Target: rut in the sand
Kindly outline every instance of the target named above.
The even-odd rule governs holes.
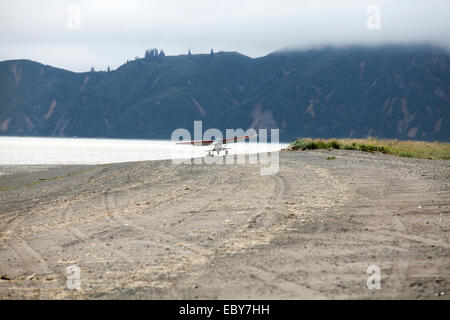
[[[280,172],[271,176],[260,176],[260,167],[255,165],[175,165],[169,161],[117,164],[89,167],[59,167],[27,171],[2,177],[0,185],[23,185],[19,189],[0,192],[0,201],[3,205],[0,217],[0,274],[6,280],[0,280],[0,298],[7,298],[208,298],[384,298],[389,297],[412,298],[428,298],[449,288],[450,268],[448,264],[450,243],[448,216],[450,205],[448,194],[450,183],[448,162],[397,158],[384,155],[337,151],[280,153]],[[73,292],[66,287],[66,268],[74,263],[81,268],[82,291]],[[368,292],[366,268],[372,264],[380,265],[383,290]],[[336,160],[325,160],[330,154],[335,154]],[[46,179],[56,176],[62,179]]]

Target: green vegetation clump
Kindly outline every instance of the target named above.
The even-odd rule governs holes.
[[[372,145],[368,145],[363,143],[357,143],[353,142],[350,144],[346,144],[339,142],[335,139],[329,140],[312,139],[308,138],[298,139],[291,145],[293,150],[304,150],[327,149],[337,149],[354,150],[367,151],[371,152],[376,151],[384,152],[386,148]]]
[[[361,139],[331,139],[327,140],[306,138],[297,139],[297,140],[291,144],[290,149],[295,150],[335,149],[352,150],[356,150],[366,152],[378,152],[395,155],[403,157],[409,157],[431,159],[450,159],[450,143],[436,142],[411,141],[389,140],[373,138]]]
[[[84,169],[72,172],[69,173],[61,176],[57,176],[46,178],[39,178],[39,179],[32,182],[27,183],[23,185],[16,186],[12,186],[0,187],[0,192],[7,191],[16,190],[25,187],[31,187],[46,182],[60,179],[74,176],[80,174],[84,173],[92,169],[88,168],[90,169]]]

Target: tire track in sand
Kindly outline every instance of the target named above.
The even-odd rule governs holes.
[[[31,273],[36,273],[42,275],[52,274],[53,272],[50,271],[47,264],[40,254],[35,250],[23,239],[10,239],[7,244],[15,253],[18,257],[23,263],[22,267]]]
[[[119,206],[118,197],[118,191],[110,192],[106,191],[104,194],[104,203],[106,215],[114,222],[118,225],[122,227],[131,227],[139,231],[145,231],[145,228],[142,227],[127,219],[120,216],[116,214],[118,208],[121,208],[119,214],[124,214],[124,208]]]
[[[107,246],[105,243],[95,238],[89,236],[85,234],[75,226],[71,226],[72,222],[73,212],[73,204],[69,204],[63,212],[63,216],[66,224],[65,230],[78,240],[85,242],[89,242],[101,246],[104,250],[108,252],[112,255],[116,255],[121,257],[125,261],[135,261],[130,256],[117,249],[114,249],[114,247]]]

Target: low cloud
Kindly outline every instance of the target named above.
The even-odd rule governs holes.
[[[450,2],[445,0],[371,0],[344,0],[276,1],[254,0],[192,0],[146,1],[134,0],[128,1],[110,0],[54,1],[48,0],[34,1],[19,0],[15,1],[4,1],[0,3],[0,60],[26,58],[76,71],[88,71],[92,65],[97,69],[116,68],[129,59],[143,55],[146,48],[156,47],[161,48],[169,55],[186,53],[190,47],[193,53],[207,53],[210,49],[239,52],[253,57],[262,56],[280,48],[291,47],[301,48],[329,44],[335,45],[428,42],[450,47]],[[370,5],[379,8],[380,28],[368,28],[367,21],[374,13],[366,12]],[[79,8],[79,20],[73,17],[74,12],[71,7]]]

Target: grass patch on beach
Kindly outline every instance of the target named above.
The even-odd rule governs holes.
[[[375,138],[359,139],[328,139],[324,140],[320,139],[302,138],[303,139],[298,139],[289,146],[289,149],[294,150],[336,149],[349,150],[357,150],[367,152],[378,152],[395,155],[403,157],[410,157],[428,159],[439,159],[450,160],[450,143],[438,142],[408,141],[379,139]]]
[[[85,169],[76,171],[63,175],[46,178],[40,178],[37,180],[27,183],[23,185],[8,186],[4,187],[0,187],[0,192],[5,191],[17,190],[24,187],[31,187],[46,182],[60,179],[70,177],[87,172],[87,171],[91,169]]]

